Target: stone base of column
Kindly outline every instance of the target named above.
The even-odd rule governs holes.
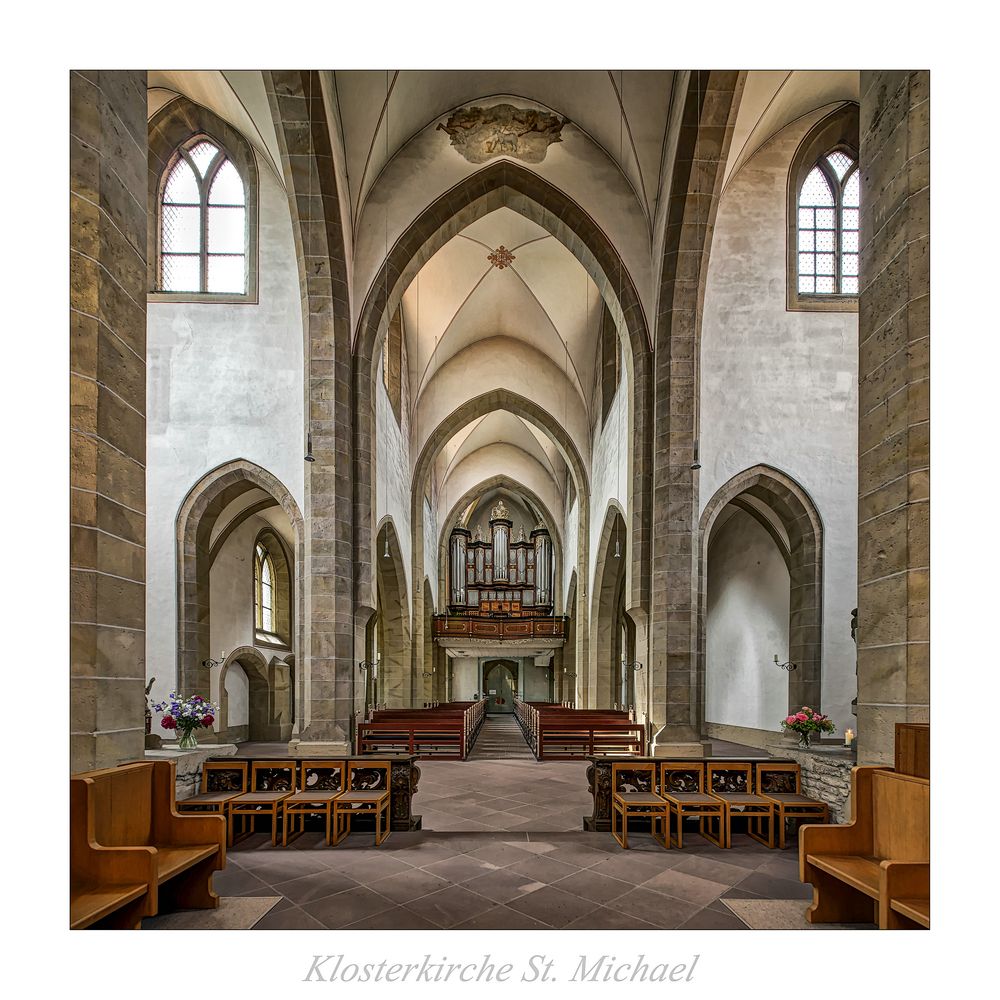
[[[651,756],[659,758],[674,758],[681,759],[694,758],[701,759],[706,756],[710,756],[711,743],[704,744],[700,742],[671,742],[655,743],[651,750]],[[705,753],[706,745],[709,751],[708,755]]]
[[[348,741],[306,741],[294,738],[288,742],[288,752],[291,756],[302,757],[323,757],[336,758],[352,756],[352,749]]]

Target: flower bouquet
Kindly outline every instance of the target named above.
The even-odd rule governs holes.
[[[813,733],[833,733],[836,727],[829,717],[813,710],[807,706],[803,706],[799,712],[787,716],[781,723],[783,730],[796,733],[799,737],[798,746],[808,749]]]
[[[218,711],[216,707],[197,694],[182,701],[175,693],[171,693],[165,702],[153,704],[154,711],[163,713],[160,726],[168,730],[180,730],[181,735],[178,744],[179,749],[192,749],[197,747],[197,740],[194,734],[195,730],[202,727],[208,728],[212,726]]]

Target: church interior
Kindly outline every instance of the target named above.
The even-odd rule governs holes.
[[[924,70],[74,70],[70,75],[70,926],[81,929],[595,930],[918,929],[930,928],[929,385],[929,73]]]

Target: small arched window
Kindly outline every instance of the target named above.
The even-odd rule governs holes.
[[[274,641],[278,640],[275,618],[275,570],[271,555],[262,543],[258,542],[255,547],[255,627],[259,638]]]
[[[797,290],[800,295],[857,295],[859,290],[859,229],[860,181],[857,162],[850,153],[842,149],[835,149],[820,158],[807,175],[799,191],[797,209]]]
[[[247,294],[248,222],[246,185],[237,167],[218,143],[203,134],[192,138],[179,147],[164,177],[159,209],[159,261],[157,290],[162,292],[227,294],[242,295]]]

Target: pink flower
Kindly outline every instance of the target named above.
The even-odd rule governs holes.
[[[790,714],[785,720],[786,724],[791,725],[796,721],[796,717]]]
[[[796,721],[803,722],[808,721],[808,716],[802,712],[798,712],[795,717]]]

